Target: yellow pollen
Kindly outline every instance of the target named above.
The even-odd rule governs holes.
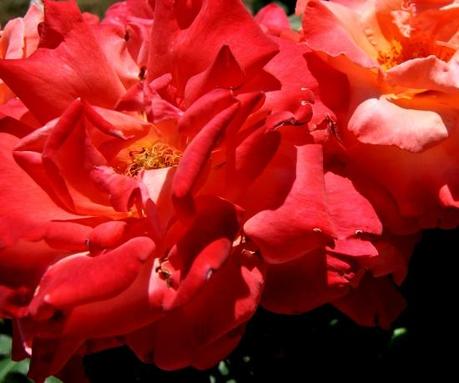
[[[390,49],[383,51],[378,52],[378,61],[385,71],[397,65],[402,62],[402,45],[396,40],[394,40],[391,45]]]
[[[148,147],[144,147],[139,150],[131,151],[129,155],[131,159],[131,163],[127,167],[125,171],[126,175],[134,177],[142,170],[158,169],[177,166],[179,163],[182,153],[178,150],[164,143],[157,141]]]
[[[433,41],[423,34],[421,32],[416,34],[402,43],[397,40],[392,40],[390,48],[384,51],[380,51],[377,59],[384,70],[388,70],[395,66],[411,59],[428,57],[428,56],[433,55],[444,61],[448,61],[454,54],[455,50],[443,43],[438,41]]]

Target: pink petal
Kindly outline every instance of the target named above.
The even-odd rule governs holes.
[[[449,62],[443,61],[434,56],[429,56],[425,58],[417,58],[406,61],[392,68],[386,72],[387,81],[392,85],[415,89],[432,90],[450,93],[457,94],[459,90],[459,62],[453,59]]]
[[[323,52],[332,57],[337,57],[341,55],[345,55],[354,62],[364,67],[377,67],[378,65],[365,50],[367,49],[374,52],[374,48],[370,44],[362,29],[359,28],[359,24],[353,15],[344,8],[334,3],[313,0],[301,3],[306,3],[304,8],[303,23],[304,40],[311,49]]]
[[[348,128],[360,142],[375,145],[393,145],[405,150],[413,152],[420,152],[432,145],[449,137],[448,130],[440,114],[430,110],[426,110],[403,108],[384,98],[371,98],[361,103],[354,112],[348,124]]]

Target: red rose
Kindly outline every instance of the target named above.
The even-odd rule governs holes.
[[[353,179],[359,175],[335,151],[336,119],[348,106],[348,83],[345,76],[313,55],[314,51],[298,41],[299,34],[287,30],[286,16],[274,8],[264,10],[256,22],[238,0],[207,0],[201,1],[128,1],[114,6],[102,22],[80,14],[74,2],[45,1],[45,21],[40,28],[40,46],[30,58],[0,61],[0,76],[24,104],[29,119],[12,114],[0,119],[1,186],[0,191],[0,314],[15,319],[17,349],[32,355],[31,375],[38,380],[63,370],[71,358],[126,343],[141,359],[166,369],[211,367],[234,348],[260,302],[269,309],[282,313],[303,312],[330,301],[361,324],[373,325],[376,317],[385,327],[404,306],[390,279],[400,283],[404,276],[413,237],[399,237],[383,230],[383,222],[370,202],[372,194]]]
[[[138,62],[131,51],[129,61],[123,49],[111,53],[121,61],[108,60],[106,46],[116,40],[106,27],[80,15],[72,2],[49,2],[45,4],[46,17],[41,32],[40,47],[34,55],[24,60],[0,62],[0,74],[42,126],[23,133],[20,121],[12,119],[8,131],[2,134],[2,206],[1,210],[2,314],[19,319],[16,327],[25,350],[32,350],[31,375],[39,380],[62,369],[71,356],[126,343],[142,358],[150,361],[153,348],[156,363],[164,368],[177,368],[189,365],[206,367],[216,362],[235,346],[247,321],[256,310],[263,282],[261,258],[246,249],[242,237],[242,210],[212,189],[221,187],[240,162],[234,152],[241,138],[248,137],[256,144],[265,134],[252,134],[256,128],[266,123],[271,110],[259,110],[264,102],[263,92],[279,88],[279,82],[262,68],[277,52],[277,46],[258,28],[240,2],[213,4],[202,12],[200,25],[207,28],[209,54],[194,57],[194,46],[183,37],[176,35],[182,42],[180,65],[171,75],[153,72],[162,65],[165,71],[173,61],[167,53],[133,83],[121,68]],[[222,11],[242,22],[244,33],[230,35],[230,30],[212,31]],[[156,13],[166,13],[161,19],[165,25],[184,14],[182,9],[171,9],[168,2],[157,2]],[[159,43],[166,37],[154,31],[150,55],[159,55]],[[279,112],[269,126],[293,118],[299,103],[292,112]],[[176,336],[169,339],[170,349],[158,348],[162,336],[172,331]],[[245,164],[254,175],[266,164]],[[142,102],[128,102],[137,86]],[[209,176],[209,181],[198,194],[204,175]],[[161,105],[169,106],[174,113],[165,114]],[[233,194],[246,183],[242,183],[227,192]],[[240,45],[250,36],[254,44]],[[189,349],[183,347],[183,338],[188,338]],[[166,27],[157,22],[157,28],[164,33]],[[221,172],[221,160],[229,162]],[[247,129],[238,138],[236,131]],[[175,324],[181,321],[180,334]],[[189,62],[196,64],[191,72]]]

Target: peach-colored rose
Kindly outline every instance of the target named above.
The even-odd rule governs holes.
[[[458,1],[346,0],[332,1],[298,1],[297,12],[303,15],[303,40],[320,57],[348,76],[350,87],[350,107],[343,115],[335,135],[342,146],[350,169],[372,196],[373,202],[383,216],[385,222],[393,232],[406,233],[429,227],[453,227],[459,223],[459,163],[458,159],[459,115],[457,106],[459,98],[459,7]]]

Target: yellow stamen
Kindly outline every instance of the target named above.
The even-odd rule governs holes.
[[[428,57],[428,56],[433,55],[444,61],[448,61],[455,53],[455,49],[439,41],[431,41],[428,36],[421,33],[417,33],[402,43],[400,41],[396,40],[391,41],[391,47],[384,51],[380,51],[377,59],[384,70],[388,70],[395,66],[411,59]]]
[[[132,177],[136,176],[141,170],[145,170],[158,169],[176,166],[178,165],[182,154],[180,151],[164,143],[158,141],[149,146],[140,148],[139,150],[131,151],[129,155],[131,159],[131,163],[126,167],[125,174]]]
[[[384,51],[380,51],[377,58],[379,62],[385,71],[399,64],[403,61],[402,58],[402,46],[398,40],[393,40],[390,49]]]

